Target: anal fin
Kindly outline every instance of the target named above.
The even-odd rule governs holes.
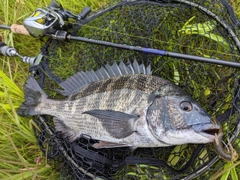
[[[97,143],[93,144],[93,147],[97,149],[106,148],[110,148],[125,147],[129,147],[130,145],[125,144],[121,144],[115,143],[104,141],[99,141],[99,143]]]
[[[53,120],[55,127],[55,128],[57,132],[61,132],[62,137],[65,138],[66,138],[72,142],[73,141],[76,139],[74,134],[66,125],[63,121],[58,119],[59,118],[54,117]]]

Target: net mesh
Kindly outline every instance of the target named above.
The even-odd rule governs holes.
[[[239,38],[239,23],[227,1],[223,0],[207,1],[186,1],[182,0],[176,1],[159,1],[113,1],[98,11],[94,12],[86,19],[80,23],[75,23],[70,30],[73,35],[123,44],[146,47],[199,56],[236,62],[240,62],[238,36]],[[239,84],[239,70],[229,67],[169,57],[165,57],[87,43],[74,41],[68,42],[60,42],[50,39],[42,50],[45,57],[39,66],[33,68],[38,70],[40,83],[51,98],[62,98],[54,89],[59,88],[58,84],[77,72],[83,70],[97,69],[108,62],[111,64],[115,61],[133,61],[135,57],[138,61],[147,65],[151,64],[153,74],[172,81],[188,92],[210,114],[215,117],[221,122],[224,133],[224,142],[229,137],[233,143],[234,147],[239,153],[240,149],[239,132],[240,127],[239,118]],[[197,177],[201,179],[208,179],[222,167],[224,162],[218,158],[211,144],[187,145],[159,148],[139,148],[132,152],[129,148],[117,148],[96,150],[91,146],[96,142],[87,135],[82,135],[75,141],[71,143],[61,137],[59,133],[55,131],[51,116],[42,116],[34,119],[38,126],[35,131],[41,150],[46,154],[50,161],[62,174],[62,179],[92,179],[97,177],[104,179],[192,179]]]

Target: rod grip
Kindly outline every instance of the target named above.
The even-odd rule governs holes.
[[[26,28],[22,25],[12,24],[10,28],[13,33],[22,34],[27,35],[31,36],[30,35]]]

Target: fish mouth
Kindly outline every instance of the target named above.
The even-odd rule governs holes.
[[[218,134],[220,130],[220,125],[217,123],[211,124],[213,123],[208,123],[210,124],[202,124],[194,125],[192,126],[195,132],[196,132],[204,136],[213,141],[214,141],[215,137],[215,134]]]

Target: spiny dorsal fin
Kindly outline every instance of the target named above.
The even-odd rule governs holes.
[[[85,71],[87,72],[82,71],[77,73],[69,78],[63,82],[59,84],[64,90],[63,91],[59,91],[62,95],[68,96],[72,95],[78,92],[83,88],[92,82],[94,82],[114,77],[133,74],[152,74],[151,68],[150,65],[146,68],[143,63],[139,65],[136,59],[133,60],[135,61],[131,64],[129,60],[126,66],[123,62],[122,60],[119,65],[115,62],[112,66],[107,63],[105,66],[96,71]]]

